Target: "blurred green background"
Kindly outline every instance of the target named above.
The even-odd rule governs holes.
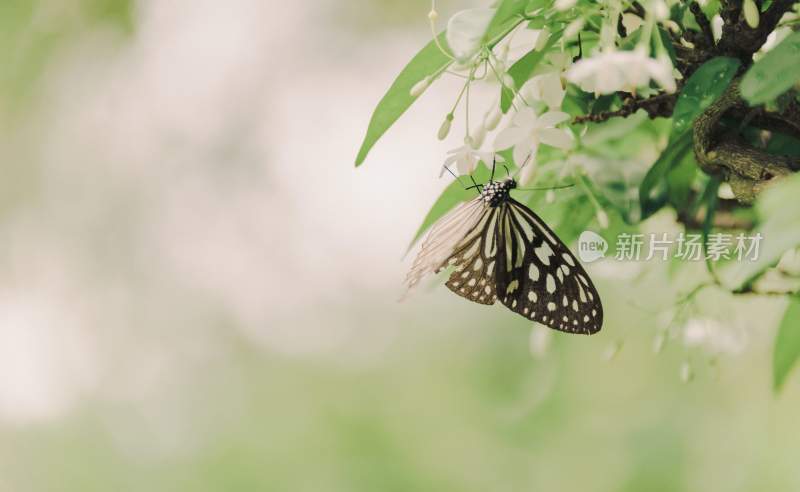
[[[654,353],[653,342],[675,314],[668,265],[597,265],[590,269],[604,298],[608,319],[600,335],[583,338],[544,332],[499,307],[472,306],[441,288],[423,290],[406,303],[396,303],[407,262],[398,261],[421,218],[446,182],[435,180],[445,147],[433,138],[450,102],[447,85],[432,91],[393,128],[358,172],[351,165],[371,110],[401,66],[427,39],[427,2],[316,1],[296,4],[254,0],[2,0],[0,10],[0,251],[0,491],[491,491],[800,491],[799,382],[794,377],[777,397],[771,392],[771,342],[785,302],[704,292],[682,317],[713,320],[736,338],[669,336],[662,352]],[[443,16],[479,2],[439,2]],[[541,213],[559,215],[558,200]]]

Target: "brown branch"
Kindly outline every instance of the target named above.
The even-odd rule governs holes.
[[[708,174],[721,175],[730,184],[734,194],[740,203],[752,203],[756,196],[774,179],[789,175],[800,168],[800,160],[788,156],[774,155],[753,147],[746,143],[737,136],[719,135],[719,120],[732,108],[744,104],[739,93],[739,79],[733,81],[720,98],[709,106],[695,121],[693,127],[693,146],[696,159],[701,169]]]
[[[719,53],[728,56],[739,58],[745,67],[752,64],[752,54],[762,46],[770,33],[774,30],[783,15],[792,8],[796,0],[775,0],[765,12],[760,13],[759,24],[755,29],[749,27],[744,18],[741,11],[741,1],[725,0],[722,4],[720,15],[724,21],[721,39],[717,45]]]
[[[644,109],[651,118],[662,117],[671,117],[677,97],[677,93],[664,93],[645,99],[640,99],[629,97],[624,101],[621,108],[617,110],[600,112],[601,113],[576,116],[571,123],[576,124],[590,122],[594,123],[606,121],[613,117],[627,117],[635,113],[640,109]]]
[[[733,118],[739,120],[744,120],[750,117],[749,126],[760,129],[784,134],[795,138],[800,139],[800,121],[795,120],[791,115],[766,111],[763,107],[748,108],[744,107],[737,107],[731,109],[728,114]]]
[[[697,23],[700,27],[703,35],[705,39],[705,43],[709,49],[715,49],[715,43],[712,28],[710,22],[702,10],[700,6],[695,0],[690,3],[690,9]]]

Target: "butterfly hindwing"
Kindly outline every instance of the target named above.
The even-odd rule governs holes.
[[[498,206],[500,210],[498,222],[496,288],[498,298],[510,309],[530,319],[560,331],[589,334],[598,332],[601,326],[603,314],[599,296],[587,273],[568,249],[536,214],[524,205],[509,197],[508,201]]]
[[[452,255],[442,267],[453,266],[454,270],[446,283],[447,287],[455,293],[471,301],[489,305],[494,303],[497,298],[495,290],[495,278],[497,243],[497,221],[500,212],[498,208],[492,207],[486,207],[476,226],[472,229],[456,247]]]

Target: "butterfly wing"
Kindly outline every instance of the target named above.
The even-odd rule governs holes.
[[[496,282],[497,296],[508,308],[528,318],[557,330],[573,333],[592,334],[598,332],[602,326],[603,312],[599,294],[581,264],[545,223],[525,205],[510,199],[496,208],[500,210],[497,229]]]
[[[426,236],[407,276],[405,282],[407,289],[406,294],[419,283],[422,278],[429,274],[438,272],[451,256],[466,235],[473,231],[475,226],[481,220],[486,208],[479,197],[468,202],[463,202],[434,224]]]
[[[447,287],[455,293],[471,301],[489,305],[494,303],[497,298],[495,290],[495,258],[497,250],[497,227],[500,211],[498,207],[484,206],[484,210],[479,220],[457,245],[453,253],[441,267],[451,266],[455,269],[446,283]]]

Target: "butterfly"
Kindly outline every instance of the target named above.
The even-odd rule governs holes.
[[[494,182],[494,165],[489,182],[484,185],[474,184],[480,194],[472,200],[461,204],[434,224],[426,237],[406,279],[406,285],[410,291],[426,274],[439,272],[448,267],[453,269],[446,285],[451,291],[473,302],[490,305],[498,300],[508,308],[526,318],[564,332],[592,335],[602,329],[603,311],[600,297],[589,276],[570,250],[540,218],[526,206],[511,197],[510,191],[518,186],[513,177]]]

